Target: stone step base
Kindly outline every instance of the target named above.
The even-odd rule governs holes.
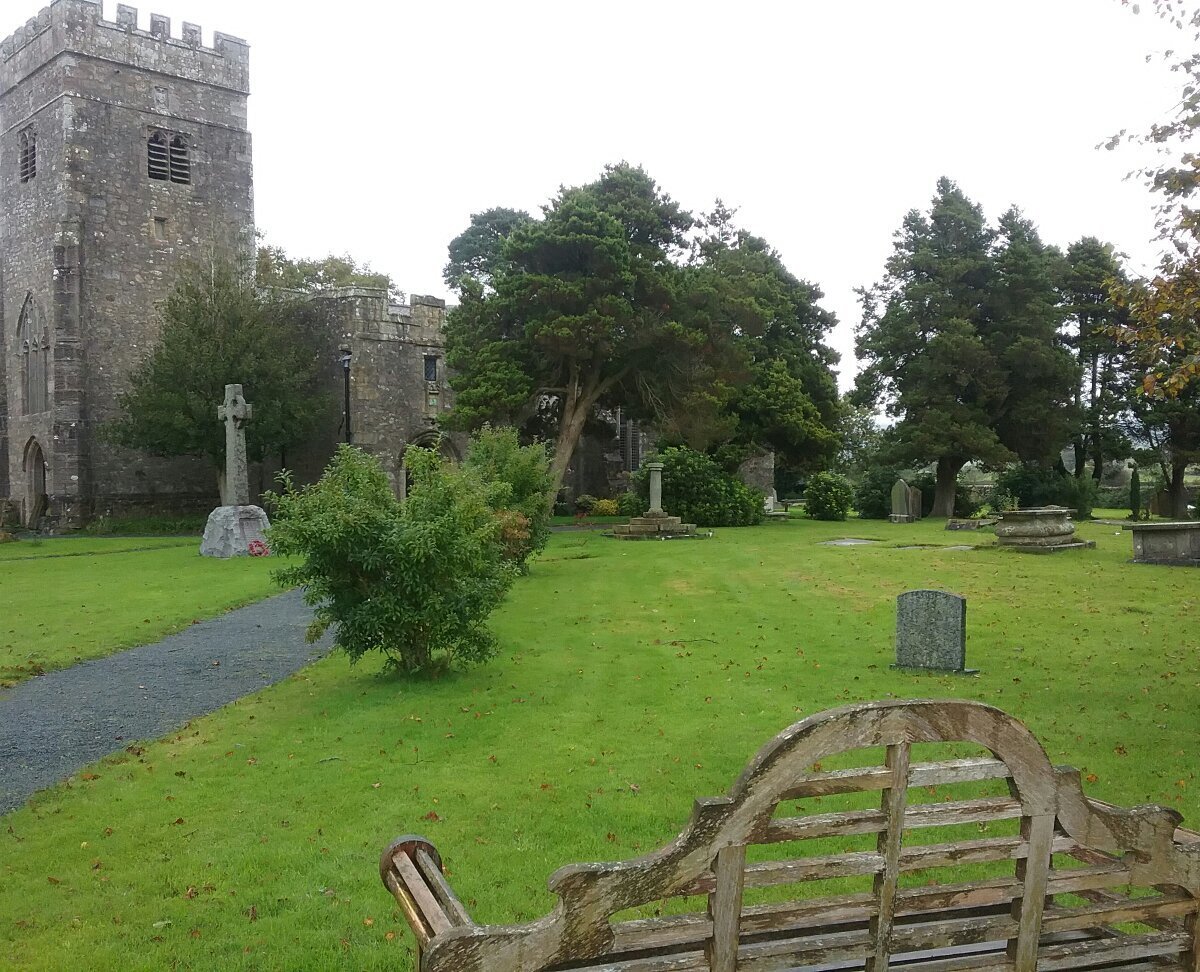
[[[1011,551],[1034,554],[1049,554],[1067,550],[1086,549],[1096,548],[1095,541],[1075,541],[1054,545],[1038,545],[1005,543],[997,542],[996,546]]]
[[[696,537],[696,524],[684,524],[680,517],[665,517],[651,518],[639,517],[633,519],[627,524],[614,525],[612,532],[614,536],[620,539],[658,539]]]

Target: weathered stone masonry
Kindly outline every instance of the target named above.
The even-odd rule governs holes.
[[[351,423],[354,445],[377,456],[399,493],[404,489],[404,452],[409,445],[435,447],[455,459],[461,458],[466,439],[461,436],[444,436],[439,429],[439,420],[453,405],[453,393],[448,384],[444,345],[445,300],[432,296],[411,295],[407,304],[390,303],[385,289],[357,287],[337,289],[322,297],[332,303],[331,324],[337,334],[336,346],[350,349]],[[329,429],[301,453],[288,456],[288,464],[298,482],[315,481],[345,432],[340,424]],[[339,365],[330,369],[330,387],[338,389],[337,402],[342,402],[343,373]],[[267,486],[278,466],[265,463],[258,482]],[[337,422],[344,421],[339,405]]]
[[[209,469],[197,462],[160,460],[116,449],[96,439],[96,428],[113,417],[127,377],[158,336],[157,305],[174,286],[180,267],[221,250],[251,253],[253,238],[251,138],[247,129],[248,47],[243,40],[217,32],[212,49],[202,47],[199,27],[184,23],[181,38],[172,37],[169,19],[152,14],[150,31],[137,29],[137,10],[120,4],[115,23],[103,21],[100,4],[89,0],[57,0],[0,44],[0,435],[0,497],[11,496],[29,516],[43,478],[50,520],[76,526],[96,512],[211,503],[216,487]],[[45,408],[30,412],[23,382],[29,356],[20,343],[20,316],[27,306],[43,324],[47,346]],[[156,179],[148,142],[154,137],[169,153],[166,177]],[[30,179],[22,164],[31,135],[36,143],[36,174]],[[33,468],[44,455],[44,471]]]

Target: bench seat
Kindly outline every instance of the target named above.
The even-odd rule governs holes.
[[[1119,808],[1084,796],[1077,770],[1052,767],[1040,745],[1022,724],[992,707],[973,702],[899,701],[849,706],[804,719],[762,747],[726,797],[697,800],[690,823],[675,841],[655,853],[629,861],[565,866],[548,880],[559,901],[549,916],[522,925],[475,925],[444,876],[439,850],[419,836],[401,837],[384,851],[379,870],[417,938],[421,972],[880,972],[890,968],[909,972],[1200,971],[1200,835],[1182,828],[1178,812],[1158,807]],[[703,898],[703,911],[617,921],[616,913],[682,898]],[[916,761],[916,744],[967,744],[985,754]],[[821,770],[821,763],[851,752],[858,758],[875,749],[883,758],[844,769]],[[859,891],[832,893],[808,882],[858,882]],[[782,900],[746,900],[768,888]],[[856,849],[830,853],[830,845],[850,841]],[[822,842],[812,853],[803,853],[806,840]],[[839,799],[852,807],[829,810]]]

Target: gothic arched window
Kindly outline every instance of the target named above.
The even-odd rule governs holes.
[[[48,410],[48,375],[49,337],[31,293],[27,294],[18,322],[18,348],[22,365],[22,403],[24,414],[35,414]]]
[[[36,134],[32,127],[28,127],[20,132],[18,136],[19,167],[19,178],[21,182],[28,182],[36,176],[37,157],[36,146]]]

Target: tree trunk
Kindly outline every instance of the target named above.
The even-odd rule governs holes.
[[[1090,384],[1089,415],[1091,420],[1090,439],[1092,458],[1094,465],[1092,477],[1098,484],[1102,477],[1103,460],[1101,426],[1099,403],[1099,352],[1092,352],[1090,366]]]
[[[936,487],[932,510],[930,514],[930,518],[949,518],[954,516],[955,510],[955,495],[958,473],[965,464],[965,460],[949,457],[943,457],[938,460],[936,470]]]
[[[1168,494],[1170,499],[1171,517],[1176,520],[1186,520],[1190,518],[1188,507],[1188,494],[1185,487],[1184,478],[1186,463],[1172,463],[1172,473],[1168,489]]]
[[[1077,478],[1082,477],[1086,459],[1086,450],[1083,426],[1082,394],[1081,388],[1077,386],[1075,390],[1075,402],[1076,414],[1080,423],[1072,437],[1072,441],[1074,456],[1074,474]]]
[[[550,470],[552,475],[552,490],[550,501],[552,509],[562,487],[566,472],[578,443],[588,416],[600,394],[596,387],[581,390],[578,373],[573,371],[567,384]]]

